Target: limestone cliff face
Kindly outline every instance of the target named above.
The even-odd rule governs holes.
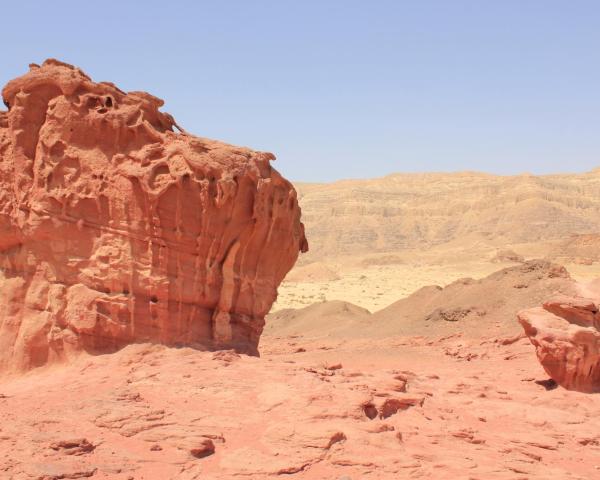
[[[8,111],[0,113],[0,368],[28,369],[81,351],[108,352],[137,341],[233,348],[255,354],[266,315],[275,299],[278,285],[307,246],[294,187],[269,165],[275,156],[173,131],[178,128],[171,116],[158,110],[164,102],[144,92],[125,93],[110,83],[95,83],[79,69],[50,59],[41,66],[32,65],[29,73],[8,83],[1,93]]]

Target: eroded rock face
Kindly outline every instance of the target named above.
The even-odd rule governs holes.
[[[79,69],[50,59],[41,66],[33,65],[27,74],[8,83],[1,93],[8,111],[0,113],[0,368],[28,369],[81,351],[108,352],[137,341],[233,348],[255,354],[265,317],[276,297],[278,285],[297,259],[298,253],[308,249],[294,187],[269,165],[275,156],[173,131],[175,120],[158,109],[164,102],[144,92],[123,92],[111,83],[95,83]]]
[[[591,393],[600,391],[600,301],[595,299],[559,295],[545,302],[543,306],[519,312],[518,319],[536,350],[539,361],[551,378],[566,389]]]

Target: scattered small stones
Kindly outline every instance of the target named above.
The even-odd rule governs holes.
[[[408,396],[400,397],[389,398],[385,399],[378,409],[379,417],[383,419],[388,418],[396,413],[401,410],[405,410],[411,407],[416,406],[422,406],[424,402],[424,397]]]
[[[84,438],[80,439],[62,440],[50,444],[50,448],[56,451],[60,451],[68,455],[82,455],[91,452],[97,447]]]
[[[325,368],[327,370],[333,371],[342,369],[343,367],[341,363],[337,363],[333,364],[325,365],[324,369]]]
[[[98,469],[96,468],[86,470],[64,471],[58,471],[61,473],[56,473],[44,474],[39,476],[37,480],[52,480],[75,479],[86,478],[93,477],[96,473]],[[134,480],[132,476],[129,480]]]
[[[361,407],[363,412],[368,418],[372,420],[376,418],[378,416],[378,412],[377,409],[373,403],[369,402],[364,404]]]
[[[208,439],[204,439],[200,441],[198,446],[191,449],[190,452],[194,457],[199,458],[204,458],[211,455],[215,453],[215,446],[212,440]]]

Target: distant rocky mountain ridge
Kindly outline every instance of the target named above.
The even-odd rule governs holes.
[[[333,183],[296,183],[307,235],[311,242],[311,252],[305,261],[341,255],[357,255],[378,252],[392,252],[430,247],[456,241],[464,242],[465,248],[473,244],[508,245],[518,243],[535,243],[565,239],[574,234],[590,234],[600,232],[600,168],[584,174],[529,175],[503,176],[474,172],[407,174],[394,174],[374,179],[337,181]]]

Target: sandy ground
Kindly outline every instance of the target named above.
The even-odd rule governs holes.
[[[473,262],[468,264],[454,265],[403,265],[373,266],[366,268],[345,268],[335,264],[330,267],[338,272],[341,279],[330,281],[285,282],[280,286],[278,299],[272,310],[274,311],[285,308],[299,308],[316,302],[330,300],[343,300],[356,304],[373,312],[387,306],[395,301],[408,295],[425,285],[437,285],[444,286],[462,277],[482,278],[499,269],[502,265],[488,263]]]
[[[531,345],[525,339],[397,337],[377,340],[318,338],[265,336],[260,359],[224,352],[212,353],[137,344],[112,355],[84,357],[70,366],[54,366],[0,382],[0,477],[13,480],[84,478],[125,480],[256,479],[282,478],[351,480],[366,479],[571,479],[588,480],[600,476],[600,398],[552,387],[536,359]]]
[[[259,359],[225,351],[215,353],[145,344],[132,345],[113,355],[82,356],[70,365],[51,365],[20,376],[0,378],[0,478],[11,480],[51,480],[83,478],[125,480],[217,480],[292,478],[312,480],[405,479],[526,480],[555,478],[585,480],[600,478],[600,396],[567,391],[552,384],[538,362],[532,344],[521,336],[506,337],[494,329],[445,335],[372,337],[359,328],[340,336],[318,330],[284,335],[268,329],[261,339]],[[301,307],[319,300],[343,299],[375,311],[427,284],[445,285],[461,277],[481,278],[511,264],[491,263],[486,255],[480,259],[449,259],[436,265],[429,259],[367,267],[356,262],[333,262],[306,270],[310,281],[300,281],[304,272],[282,286],[278,307]],[[567,265],[575,279],[586,280],[600,276],[600,265]]]
[[[287,308],[301,308],[316,302],[331,300],[342,300],[356,304],[373,312],[379,310],[427,285],[438,285],[443,287],[456,280],[467,277],[480,279],[502,268],[514,265],[516,263],[493,263],[486,259],[465,259],[457,262],[433,263],[435,259],[424,258],[410,263],[360,267],[343,260],[323,263],[328,275],[333,271],[339,279],[329,279],[308,278],[304,281],[297,281],[301,277],[295,275],[296,281],[286,281],[280,286],[278,300],[271,311],[275,311]],[[564,265],[575,280],[584,282],[600,277],[600,264],[586,265],[568,263]]]

